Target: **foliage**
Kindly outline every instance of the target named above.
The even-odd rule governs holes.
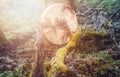
[[[88,0],[88,5],[94,6],[96,9],[96,7],[104,9],[104,11],[106,11],[110,14],[115,13],[120,7],[120,1],[118,0]]]
[[[0,77],[19,77],[17,73],[13,72],[4,72],[6,73],[2,73],[1,72]]]
[[[30,69],[31,69],[31,65],[29,64],[22,64],[17,67],[12,71],[8,71],[1,73],[0,72],[0,77],[29,77]]]

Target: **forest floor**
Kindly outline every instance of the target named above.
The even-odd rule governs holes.
[[[19,77],[28,77],[29,74],[27,73],[29,73],[31,69],[31,65],[33,62],[33,57],[34,55],[33,48],[35,40],[34,38],[34,34],[32,31],[32,33],[30,32],[22,34],[23,33],[14,32],[16,31],[13,31],[17,29],[13,29],[11,30],[5,30],[5,32],[6,36],[10,36],[8,37],[7,37],[9,41],[6,44],[2,45],[1,44],[0,52],[1,50],[2,54],[0,54],[0,77],[9,77],[9,73],[10,75],[14,72],[16,72],[16,75],[17,73]],[[17,77],[13,75],[12,77]],[[7,28],[9,29],[9,27]]]
[[[119,77],[120,75],[120,54],[119,50],[114,50],[114,45],[109,36],[104,36],[104,38],[101,34],[83,33],[83,34],[79,40],[78,41],[77,47],[69,52],[65,59],[65,63],[68,67],[71,70],[67,72],[67,74],[62,73],[58,71],[56,71],[57,75],[56,77],[95,77]],[[0,77],[29,77],[29,76],[34,58],[34,47],[35,39],[34,37],[35,33],[31,32],[27,32],[29,33],[22,34],[16,35],[18,36],[13,36],[8,43],[2,46],[4,50],[0,50],[4,53],[2,54],[0,54]],[[53,57],[52,55],[51,57]]]
[[[62,73],[64,72],[56,71],[57,76],[55,77],[120,77],[120,30],[120,13],[116,15],[112,20],[111,18],[112,23],[110,25],[109,22],[108,22],[111,16],[112,15],[108,15],[107,10],[110,11],[111,11],[112,7],[111,5],[116,6],[113,4],[109,2],[112,1],[117,1],[117,0],[98,0],[103,2],[104,7],[103,5],[104,12],[102,9],[94,8],[96,7],[91,8],[85,5],[87,4],[83,3],[81,3],[87,0],[77,0],[75,1],[80,1],[82,2],[77,2],[78,6],[77,9],[78,23],[82,24],[84,28],[85,27],[87,26],[86,31],[89,31],[89,28],[96,32],[94,34],[90,33],[83,32],[82,36],[79,39],[77,45],[77,47],[69,51],[65,58],[65,64],[69,69],[69,70],[66,74]],[[36,34],[35,33],[30,31],[24,32],[24,29],[20,31],[18,27],[4,26],[3,28],[3,32],[4,32],[6,36],[9,41],[5,44],[0,46],[0,52],[2,52],[0,55],[0,77],[29,77],[30,72],[32,69],[32,64],[34,60],[34,44],[36,41],[36,37],[35,39]],[[47,57],[51,59],[52,55],[46,54]],[[105,4],[109,4],[109,6],[104,4],[106,1],[107,3]],[[97,1],[97,0],[93,0],[93,2],[98,2]],[[108,34],[105,36],[103,36],[104,33]],[[108,25],[108,26],[105,30],[106,25]],[[111,9],[109,9],[105,6],[107,6]],[[52,52],[52,54],[55,54],[55,52]],[[116,41],[119,45],[117,46]],[[88,0],[88,1],[92,2],[89,0]],[[98,33],[98,34],[96,33],[97,31]],[[96,3],[94,4],[97,5]],[[116,5],[117,6],[120,4]],[[115,10],[117,9],[112,9]],[[106,31],[107,29],[107,33]],[[118,0],[119,1],[117,3],[120,1]]]

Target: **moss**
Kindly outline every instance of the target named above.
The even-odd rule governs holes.
[[[29,77],[32,77],[34,68],[35,68],[33,64],[31,64],[31,68],[30,72]]]
[[[77,31],[75,35],[73,37],[69,42],[68,44],[67,44],[63,47],[57,50],[56,54],[54,58],[55,59],[52,59],[50,63],[51,67],[51,68],[48,73],[48,77],[52,77],[54,73],[58,70],[63,71],[61,72],[66,72],[68,69],[66,65],[64,63],[65,56],[66,56],[70,48],[72,48],[76,47],[76,45],[77,41],[81,34],[80,31]]]
[[[102,34],[95,32],[87,32],[89,31],[85,32],[77,31],[76,33],[70,41],[63,47],[58,49],[55,56],[51,61],[46,64],[46,66],[49,66],[49,70],[46,71],[48,72],[46,72],[48,76],[49,77],[54,77],[56,76],[56,72],[60,71],[66,73],[68,72],[66,71],[70,71],[69,67],[73,67],[76,69],[74,70],[79,70],[80,73],[91,76],[96,77],[97,75],[97,73],[106,74],[106,69],[107,69],[112,65],[108,63],[110,63],[114,60],[108,55],[108,51],[106,50],[108,47],[101,51],[100,49],[99,51],[99,47],[105,46],[107,44],[103,42],[106,42],[106,40],[109,42],[111,42],[111,39],[106,34]],[[73,66],[68,66],[72,59],[70,59],[70,62],[65,60],[68,60],[64,58],[67,58],[65,57],[69,55],[71,48],[76,50],[74,50],[76,57],[75,55],[73,61]],[[90,53],[81,53],[88,50],[89,51],[95,50],[98,51],[97,53],[93,52],[94,53],[88,52]],[[108,46],[111,45],[110,43]],[[65,63],[68,62],[67,64]],[[80,52],[77,52],[78,51]],[[74,61],[75,60],[77,61]]]

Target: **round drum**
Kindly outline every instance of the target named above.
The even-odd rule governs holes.
[[[72,37],[73,36],[77,29],[77,19],[75,11],[73,10],[69,4],[57,3],[58,4],[54,4],[48,7],[43,13],[41,17],[41,22],[42,26],[43,34],[46,39],[53,44],[57,45],[61,45],[67,43]]]

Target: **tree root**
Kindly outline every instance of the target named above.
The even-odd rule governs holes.
[[[76,44],[78,39],[81,34],[80,30],[79,32],[78,30],[76,33],[68,43],[69,44],[67,44],[63,47],[57,50],[55,57],[50,61],[50,66],[51,66],[49,70],[48,69],[47,77],[54,77],[55,74],[57,70],[59,70],[63,72],[66,72],[68,69],[66,65],[64,63],[64,59],[67,54],[68,53],[70,48],[72,48],[76,47]]]

